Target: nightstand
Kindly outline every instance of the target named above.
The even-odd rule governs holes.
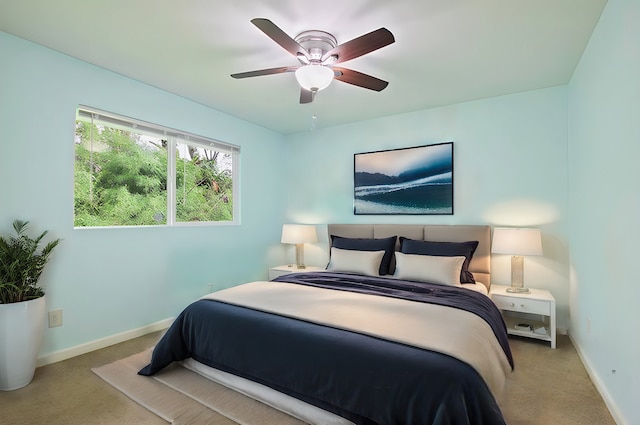
[[[520,293],[512,293],[505,291],[509,286],[497,285],[491,285],[490,296],[496,305],[501,311],[507,327],[508,334],[538,339],[550,342],[551,348],[556,349],[556,301],[549,291],[537,289],[530,289],[530,293],[526,294]],[[531,325],[531,330],[516,328],[520,324]],[[541,327],[545,329],[544,333],[534,332]]]
[[[307,266],[303,269],[299,269],[294,265],[283,265],[279,266],[273,267],[269,269],[269,280],[272,280],[278,277],[286,274],[293,273],[311,272],[324,270],[324,267],[312,266]]]

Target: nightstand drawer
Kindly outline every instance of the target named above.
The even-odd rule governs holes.
[[[518,297],[519,298],[497,295],[493,294],[492,298],[499,309],[504,310],[528,313],[545,315],[549,316],[551,313],[551,303],[547,301],[535,300]]]

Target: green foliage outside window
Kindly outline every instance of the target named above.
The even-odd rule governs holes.
[[[233,188],[231,170],[219,170],[217,162],[220,153],[202,149],[197,152],[193,149],[189,149],[189,155],[185,158],[181,158],[177,160],[176,184],[177,192],[176,219],[180,222],[209,221],[232,221],[233,217],[232,205],[233,201]]]
[[[167,223],[167,187],[168,141],[162,139],[150,137],[123,130],[76,121],[74,225],[77,227],[98,226],[158,225]],[[213,221],[233,221],[232,175],[229,167],[220,167],[218,160],[226,154],[182,143],[187,148],[179,149],[176,167],[176,222]]]

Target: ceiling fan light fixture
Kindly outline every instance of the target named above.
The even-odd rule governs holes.
[[[304,89],[311,91],[319,91],[324,89],[329,86],[334,77],[334,73],[332,69],[326,66],[319,64],[310,64],[299,67],[295,72],[295,76],[300,86]]]

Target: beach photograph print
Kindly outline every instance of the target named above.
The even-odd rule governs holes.
[[[453,142],[416,147],[354,154],[354,214],[359,215],[415,214],[420,215],[453,215]]]

